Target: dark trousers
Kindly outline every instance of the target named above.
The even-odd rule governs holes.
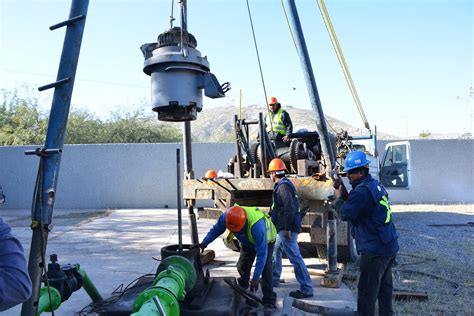
[[[379,310],[379,316],[393,315],[392,304],[393,283],[392,276],[392,267],[395,257],[396,256],[378,256],[363,253],[361,256],[360,267],[360,276],[358,286],[358,300],[357,305],[358,315],[375,315],[375,304],[378,298]]]
[[[276,305],[276,294],[273,290],[273,266],[272,259],[273,255],[274,243],[270,243],[268,246],[267,256],[264,268],[262,274],[262,280],[261,285],[263,296],[262,300],[264,304],[271,304]],[[256,256],[256,253],[254,248],[247,247],[241,244],[241,247],[239,259],[237,263],[237,269],[239,273],[240,277],[238,281],[241,286],[245,287],[249,287],[249,282],[251,275],[251,269]]]

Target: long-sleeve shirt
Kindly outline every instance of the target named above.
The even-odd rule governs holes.
[[[301,219],[298,212],[299,204],[294,192],[293,193],[294,185],[286,178],[282,178],[279,182],[275,184],[273,195],[273,203],[271,213],[272,220],[278,232],[283,230],[288,231],[292,231],[298,233],[301,231]]]
[[[27,300],[31,295],[31,282],[29,277],[23,248],[18,239],[11,234],[11,228],[0,217],[0,311],[4,311]]]
[[[374,255],[388,256],[396,254],[399,249],[397,238],[398,238],[395,227],[392,221],[385,225],[377,224],[376,217],[378,213],[382,213],[382,217],[385,218],[386,210],[383,206],[380,211],[378,204],[374,200],[369,188],[371,183],[375,182],[375,186],[380,184],[369,175],[367,175],[360,179],[351,183],[353,189],[351,191],[348,198],[345,202],[340,199],[335,201],[334,207],[342,220],[351,222],[354,228],[356,244],[357,248],[360,253],[366,253]]]
[[[252,279],[257,280],[259,279],[263,271],[268,253],[268,244],[265,220],[263,218],[252,226],[251,233],[255,243],[250,242],[247,235],[247,230],[248,220],[242,230],[233,235],[244,245],[251,248],[254,248],[256,252],[256,260],[255,267]],[[226,228],[225,220],[226,218],[226,213],[223,213],[219,218],[217,222],[210,230],[202,242],[202,244],[206,246],[216,239],[218,237],[225,232]]]

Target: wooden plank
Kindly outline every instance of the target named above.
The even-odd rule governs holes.
[[[428,299],[428,294],[425,292],[398,291],[394,291],[393,294],[394,299],[400,301],[416,300],[421,301],[427,301]]]
[[[201,262],[203,265],[208,263],[214,259],[215,258],[215,254],[214,250],[209,249],[205,249],[207,250],[204,250],[200,257],[201,257]]]

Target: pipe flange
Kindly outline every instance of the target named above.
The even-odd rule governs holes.
[[[197,275],[192,263],[186,258],[182,256],[177,255],[173,255],[166,258],[161,262],[157,270],[156,274],[159,275],[163,271],[168,270],[169,267],[173,267],[170,269],[180,269],[181,272],[184,273],[185,289],[187,294],[194,286],[196,281]]]
[[[171,292],[166,289],[159,287],[151,287],[142,292],[135,300],[133,304],[133,311],[138,312],[143,305],[148,301],[153,299],[155,296],[159,300],[170,316],[171,315],[179,315],[180,310],[179,307],[179,303],[177,299]]]

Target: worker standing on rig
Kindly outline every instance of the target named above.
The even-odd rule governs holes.
[[[275,184],[273,191],[273,201],[270,214],[278,232],[275,244],[275,248],[273,256],[274,261],[273,284],[276,288],[279,286],[282,269],[282,254],[284,250],[294,269],[295,277],[300,285],[300,289],[295,291],[290,292],[290,296],[299,299],[308,298],[313,296],[313,285],[308,271],[301,254],[297,241],[298,235],[301,230],[301,218],[298,198],[296,194],[296,189],[293,184],[285,175],[286,166],[281,159],[275,158],[269,164],[268,171],[272,180]]]
[[[397,232],[393,223],[388,194],[382,185],[369,174],[369,167],[370,161],[364,152],[354,151],[347,154],[344,171],[349,179],[352,189],[346,201],[342,200],[341,185],[335,192],[336,199],[333,206],[342,220],[349,220],[354,227],[355,239],[358,252],[361,253],[360,268],[360,276],[358,286],[358,296],[357,309],[359,315],[375,315],[375,304],[378,298],[379,316],[393,315],[392,302],[393,283],[392,276],[392,267],[395,262],[395,257],[399,249]]]
[[[236,205],[227,209],[219,218],[217,222],[210,230],[200,244],[194,246],[203,250],[213,241],[228,229],[231,232],[227,238],[231,239],[235,236],[240,242],[241,246],[239,259],[237,263],[237,269],[239,274],[238,283],[242,288],[246,289],[250,286],[251,291],[258,291],[260,277],[262,277],[262,288],[263,296],[262,300],[265,307],[265,311],[271,312],[276,310],[276,294],[273,290],[272,275],[273,271],[272,258],[275,240],[277,232],[270,218],[262,211],[256,207],[240,206]],[[251,269],[256,256],[256,263],[252,279],[250,280]]]
[[[276,147],[288,146],[290,140],[289,136],[293,131],[293,127],[291,119],[289,113],[285,110],[281,108],[281,105],[278,101],[276,97],[270,97],[268,104],[270,112],[267,118],[266,122],[267,128],[271,129],[270,131],[272,138],[275,142]]]

